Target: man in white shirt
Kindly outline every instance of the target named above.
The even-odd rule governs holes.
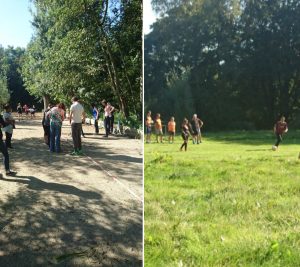
[[[70,116],[69,120],[71,125],[72,132],[72,136],[74,148],[74,151],[70,154],[73,155],[82,155],[81,135],[82,125],[82,121],[85,121],[85,114],[83,106],[77,101],[80,100],[76,97],[72,97],[72,104],[70,108]]]

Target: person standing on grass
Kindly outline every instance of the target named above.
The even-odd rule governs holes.
[[[17,110],[19,122],[22,118],[22,108],[21,103],[18,103]]]
[[[99,112],[95,104],[93,102],[92,107],[92,113],[94,120],[95,134],[99,134],[99,129],[98,122],[99,116]]]
[[[104,108],[104,121],[105,133],[105,137],[109,137],[107,136],[110,134],[110,130],[111,122],[110,124],[111,119],[111,115],[114,110],[114,107],[109,104],[106,100],[102,100],[102,102],[101,102]]]
[[[162,125],[161,118],[159,113],[157,113],[156,116],[155,120],[155,124],[156,140],[158,144],[159,142],[158,138],[159,139],[160,137],[160,142],[163,143],[163,136]]]
[[[174,138],[176,130],[174,129],[176,129],[176,125],[174,117],[171,117],[169,122],[168,123],[168,127],[169,139],[169,143],[174,143]]]
[[[182,145],[181,146],[180,151],[182,151],[184,147],[186,152],[187,151],[187,147],[189,135],[190,135],[189,130],[189,124],[187,119],[185,118],[183,121],[181,128],[182,134],[181,134],[184,141]]]
[[[288,130],[288,126],[286,122],[285,121],[285,117],[283,116],[282,115],[280,119],[274,126],[274,132],[276,136],[277,140],[274,146],[275,148],[276,149],[277,149],[279,145],[282,141],[283,137],[283,134],[287,132]]]
[[[0,130],[0,151],[3,155],[3,160],[5,171],[7,176],[13,176],[17,173],[13,171],[10,168],[9,156],[7,148],[3,141],[3,135],[1,129]],[[4,121],[2,117],[0,115],[0,127],[2,128],[8,126],[8,124]]]
[[[5,131],[6,138],[5,143],[7,148],[13,148],[11,144],[12,134],[13,136],[13,130],[15,127],[15,121],[11,113],[11,108],[9,104],[6,104],[4,107],[3,119],[7,125],[7,126],[3,128],[4,133]]]
[[[77,97],[73,97],[72,100],[72,104],[70,108],[70,116],[69,120],[71,125],[72,136],[74,148],[74,151],[70,154],[73,155],[82,155],[82,147],[81,138],[82,128],[82,124],[85,120],[85,114],[83,106],[79,103],[79,99]]]
[[[61,151],[60,138],[61,140],[61,132],[62,124],[64,120],[65,116],[65,106],[63,103],[59,103],[58,105],[52,108],[46,114],[46,116],[49,116],[50,120],[50,152],[55,152],[60,153]]]
[[[197,144],[202,143],[201,136],[201,127],[203,126],[203,122],[197,117],[197,114],[194,114],[192,119],[191,121],[191,125],[193,140],[193,144]]]
[[[151,115],[151,111],[149,110],[147,114],[145,123],[146,129],[146,143],[151,143],[151,133],[153,121]]]

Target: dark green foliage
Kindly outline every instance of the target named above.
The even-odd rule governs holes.
[[[300,98],[300,26],[296,21],[300,14],[300,2],[278,0],[274,1],[210,0],[178,1],[156,1],[152,2],[163,15],[153,26],[153,31],[145,37],[145,108],[161,113],[166,117],[176,114],[179,120],[196,112],[204,120],[206,129],[261,129],[272,128],[274,122],[280,114],[285,114],[289,122],[293,123],[299,120]]]

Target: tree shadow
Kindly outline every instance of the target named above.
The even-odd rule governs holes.
[[[0,266],[26,266],[47,266],[142,266],[140,255],[142,247],[142,221],[141,210],[134,205],[130,208],[119,204],[101,193],[81,190],[73,186],[56,183],[47,183],[34,176],[17,176],[13,178],[1,178],[5,182],[20,183],[24,185],[15,195],[10,195],[6,201],[0,200]]]

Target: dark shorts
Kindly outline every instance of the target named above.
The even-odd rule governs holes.
[[[151,126],[146,126],[146,134],[151,134]]]
[[[22,114],[22,110],[18,110],[17,112],[18,114]]]
[[[169,135],[171,136],[175,136],[175,132],[173,132],[169,131]]]
[[[193,128],[192,131],[193,131],[193,135],[199,135],[201,132],[200,127],[199,129],[195,128]]]
[[[181,135],[184,141],[188,141],[188,139],[189,135],[187,134],[182,133]]]

